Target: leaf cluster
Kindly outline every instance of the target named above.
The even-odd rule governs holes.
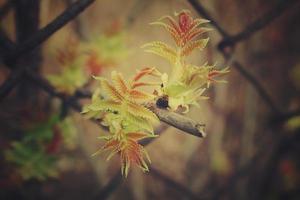
[[[159,19],[159,21],[151,23],[153,25],[158,25],[163,27],[171,36],[175,43],[175,47],[169,45],[161,41],[156,41],[148,43],[144,45],[145,51],[155,54],[169,61],[172,67],[172,71],[170,76],[165,73],[161,76],[163,84],[162,86],[160,95],[168,97],[169,105],[170,109],[176,110],[180,107],[183,107],[187,113],[190,105],[198,105],[198,100],[208,98],[202,95],[210,85],[211,82],[221,82],[214,79],[215,77],[229,72],[227,68],[220,70],[215,69],[215,66],[213,66],[206,64],[198,66],[187,63],[187,57],[196,50],[203,50],[206,46],[208,42],[209,38],[197,39],[198,37],[211,30],[212,29],[200,26],[207,23],[210,21],[203,19],[193,19],[191,16],[189,11],[184,10],[179,13],[174,13],[178,20],[177,22],[172,16],[165,16]]]
[[[146,68],[139,71],[127,82],[120,73],[113,71],[111,74],[111,83],[106,79],[102,77],[96,77],[94,78],[100,82],[100,88],[93,95],[91,104],[88,105],[83,108],[83,113],[90,117],[102,119],[102,125],[107,126],[110,132],[110,136],[101,137],[101,139],[105,139],[107,142],[98,152],[105,150],[112,150],[108,158],[109,160],[115,153],[121,153],[122,173],[127,176],[129,168],[133,163],[140,167],[144,171],[148,171],[148,167],[143,157],[149,158],[146,152],[142,146],[138,144],[138,141],[145,138],[155,137],[153,129],[153,126],[159,122],[159,120],[155,114],[143,105],[148,102],[154,100],[155,96],[151,94],[142,91],[138,89],[143,86],[158,85],[158,83],[143,82],[141,80],[145,75],[156,76],[162,75],[154,68]]]
[[[145,106],[150,102],[168,99],[166,105],[167,109],[176,110],[182,106],[187,113],[190,105],[198,105],[197,100],[207,98],[202,95],[212,82],[221,82],[213,78],[228,72],[227,68],[220,70],[215,69],[215,66],[206,64],[199,66],[188,64],[186,60],[189,55],[196,50],[203,50],[208,42],[208,38],[202,39],[197,39],[197,37],[209,31],[209,28],[199,27],[209,21],[202,19],[193,19],[188,11],[184,10],[174,15],[178,18],[178,22],[170,16],[164,16],[159,21],[151,24],[162,26],[171,36],[175,43],[175,47],[169,45],[161,41],[156,41],[148,43],[144,45],[145,51],[155,54],[169,61],[172,67],[172,74],[161,73],[155,68],[146,68],[139,71],[127,82],[120,73],[113,71],[111,74],[111,82],[102,77],[94,77],[99,81],[100,86],[93,94],[91,104],[85,106],[82,111],[87,117],[101,120],[102,125],[107,126],[109,130],[110,135],[99,137],[107,142],[94,155],[104,151],[109,151],[108,160],[114,155],[119,152],[122,166],[121,169],[123,175],[127,176],[130,166],[134,164],[138,166],[144,171],[148,171],[146,160],[150,161],[148,154],[138,141],[145,138],[155,137],[153,129],[154,125],[159,121],[156,115]],[[147,75],[155,76],[160,78],[160,82],[145,82],[140,80]],[[147,93],[139,89],[143,86],[155,86],[153,93]]]
[[[21,140],[12,142],[11,147],[4,152],[5,159],[10,163],[11,163],[15,170],[24,180],[35,179],[43,181],[50,177],[57,177],[59,173],[56,164],[58,158],[55,154],[56,150],[57,152],[58,145],[65,141],[68,141],[68,137],[70,137],[70,123],[69,119],[61,121],[58,115],[52,115],[47,121],[40,123],[35,124],[32,128],[30,128],[24,132],[24,136]]]
[[[73,94],[77,88],[83,87],[84,85],[88,83],[90,75],[97,75],[101,74],[103,69],[112,66],[114,66],[122,61],[127,56],[127,52],[125,46],[125,41],[124,37],[125,33],[119,32],[110,35],[102,34],[94,37],[90,40],[86,42],[79,42],[71,37],[67,40],[65,45],[63,49],[59,49],[55,59],[62,69],[60,74],[47,75],[47,78],[53,86],[54,85],[59,91],[65,92],[69,94]]]

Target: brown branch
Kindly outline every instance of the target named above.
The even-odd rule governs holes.
[[[1,51],[4,51],[0,53],[3,54],[4,54],[8,51],[13,51],[15,49],[15,45],[6,34],[2,28],[0,26],[0,47]]]
[[[9,52],[4,58],[5,61],[9,61],[13,59],[16,59],[26,52],[31,50],[38,46],[43,42],[49,38],[50,36],[61,28],[76,17],[78,15],[85,10],[88,6],[92,4],[95,0],[78,0],[69,7],[61,14],[57,17],[50,23],[48,25],[41,29],[29,39],[17,46],[16,50],[12,52]]]
[[[1,84],[0,89],[0,102],[7,96],[18,83],[19,79],[23,73],[23,71],[21,70],[15,70],[17,71],[12,71],[7,79]]]
[[[19,79],[23,72],[23,70],[14,70],[16,71],[11,71],[10,75],[8,77],[0,86],[0,101],[2,101],[3,100],[5,96],[7,96],[10,92],[17,84]],[[0,26],[0,51],[1,55],[8,51],[12,51],[14,50],[16,46],[14,42],[9,39],[4,31],[3,31]],[[14,64],[11,64],[11,66],[14,66]]]
[[[230,36],[225,37],[219,44],[218,47],[219,49],[223,49],[228,46],[233,46],[237,43],[248,38],[252,35],[266,26],[279,17],[289,8],[298,2],[300,1],[296,0],[279,0],[279,2],[268,12],[263,15],[247,26],[244,30],[237,34]]]
[[[29,70],[27,70],[25,75],[26,75],[28,79],[32,81],[39,87],[49,94],[51,96],[59,98],[59,99],[68,104],[68,106],[75,110],[75,111],[80,112],[82,111],[82,107],[81,106],[78,102],[77,94],[76,94],[73,96],[69,96],[66,94],[62,92],[57,91],[48,81],[39,75]]]
[[[170,125],[187,133],[198,137],[205,137],[206,135],[203,129],[206,126],[203,124],[198,123],[191,119],[179,114],[173,112],[167,111],[169,110],[159,108],[153,104],[146,105],[146,107],[147,107],[158,116],[160,120]]]

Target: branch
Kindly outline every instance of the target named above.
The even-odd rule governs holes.
[[[239,33],[232,36],[228,36],[223,39],[219,44],[218,47],[219,49],[223,49],[228,46],[233,46],[237,43],[250,37],[251,35],[260,30],[266,26],[274,20],[283,14],[286,10],[299,1],[295,0],[279,0],[279,3],[271,10],[247,26],[244,30]]]
[[[205,137],[206,135],[203,130],[203,129],[205,126],[204,124],[200,124],[191,119],[179,114],[173,112],[167,111],[169,110],[159,108],[153,104],[146,105],[146,107],[147,107],[158,116],[160,120],[168,124],[185,132],[192,135],[199,137]]]
[[[95,1],[96,0],[78,0],[69,7],[61,14],[57,17],[50,23],[48,25],[41,29],[29,39],[17,46],[16,50],[12,52],[9,52],[4,58],[5,61],[14,60],[16,59],[26,52],[29,51],[38,46],[43,42],[49,38],[50,36],[61,28],[66,24],[72,20],[78,15],[86,9],[89,5]]]
[[[23,72],[23,69],[19,69],[21,70],[17,70],[11,71],[11,72],[7,79],[0,85],[0,101],[2,101],[3,100],[5,96],[7,96],[10,92],[18,83],[18,81]],[[9,39],[4,31],[3,31],[0,26],[0,53],[3,55],[5,52],[14,50],[16,46],[14,42]],[[14,64],[11,64],[11,66],[14,66]]]
[[[0,102],[4,99],[18,83],[19,79],[21,76],[23,72],[23,70],[15,70],[17,71],[12,71],[7,79],[1,84],[0,89]]]
[[[1,53],[2,55],[6,53],[8,51],[13,51],[15,49],[15,45],[13,41],[11,41],[9,37],[6,34],[2,28],[0,26],[0,47]]]
[[[80,112],[82,111],[82,107],[81,106],[78,102],[77,96],[76,95],[72,96],[68,96],[68,95],[62,92],[56,91],[55,87],[54,87],[45,79],[39,75],[34,72],[27,70],[26,73],[27,78],[32,81],[39,87],[49,94],[51,96],[57,97],[58,98],[69,105],[71,108],[78,112]]]

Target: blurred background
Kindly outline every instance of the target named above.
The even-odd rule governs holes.
[[[0,98],[0,199],[50,199],[63,200],[74,199],[225,199],[300,199],[299,181],[300,87],[300,2],[295,0],[161,0],[100,0],[93,3],[73,20],[54,33],[41,45],[15,59],[5,62],[4,56],[9,51],[5,49],[7,38],[17,44],[24,42],[38,30],[48,24],[76,1],[70,0],[0,0],[0,53],[1,57],[0,70],[0,81],[1,85],[21,66],[26,67],[45,78],[59,91],[59,95],[46,93],[36,82],[28,80],[24,74],[12,90]],[[206,94],[210,99],[200,101],[201,108],[193,108],[187,116],[206,125],[207,137],[203,139],[187,134],[171,126],[159,126],[156,133],[161,135],[146,146],[152,161],[149,173],[144,173],[133,167],[126,179],[121,176],[118,155],[107,163],[104,155],[90,157],[104,143],[96,137],[106,133],[98,125],[85,118],[72,108],[88,103],[82,90],[94,91],[96,84],[90,79],[91,75],[109,76],[112,70],[121,71],[127,79],[139,68],[154,66],[163,72],[170,72],[170,66],[166,61],[154,55],[145,53],[141,46],[149,41],[160,40],[172,45],[172,40],[165,30],[148,24],[165,15],[170,15],[184,9],[190,10],[193,17],[212,17],[215,21],[207,26],[214,29],[206,35],[211,39],[205,50],[196,52],[188,59],[190,63],[201,65],[206,62],[214,64],[219,68],[230,67],[230,73],[225,76],[226,84],[214,84]],[[241,32],[245,35],[231,38]]]

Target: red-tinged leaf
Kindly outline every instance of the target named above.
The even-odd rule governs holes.
[[[143,146],[139,145],[136,141],[132,140],[128,140],[125,145],[123,145],[121,152],[121,160],[122,164],[121,171],[123,176],[127,177],[129,170],[129,169],[132,164],[136,165],[141,168],[142,168],[143,171],[149,171],[148,167],[144,159],[145,154],[144,151]]]
[[[59,63],[66,66],[69,65],[74,62],[77,57],[78,57],[79,53],[78,48],[79,44],[77,40],[73,37],[68,37],[68,38],[64,46],[64,49],[59,49],[57,52],[57,53],[56,57]]]
[[[210,20],[202,19],[194,19],[190,26],[188,31],[187,31],[185,35],[186,35],[195,30],[195,29],[199,29],[198,26],[202,24],[210,22],[208,21]]]
[[[96,54],[91,54],[88,58],[86,62],[86,65],[88,70],[91,75],[96,76],[100,74],[101,74],[103,66],[103,62],[102,64]]]
[[[132,139],[130,140],[138,141],[142,139],[153,137],[154,136],[146,133],[140,132],[131,132],[126,134],[127,138]]]
[[[178,32],[174,29],[175,28],[162,22],[154,22],[150,24],[155,25],[160,25],[164,27],[166,31],[170,33],[170,34],[173,38],[177,46],[181,45],[180,44],[181,38],[180,40],[181,36],[182,35],[178,34]]]
[[[198,49],[202,50],[206,45],[208,41],[208,37],[207,39],[202,39],[194,41],[191,42],[182,49],[181,56],[188,56],[193,50]]]
[[[106,142],[104,146],[102,148],[103,150],[107,150],[114,147],[118,146],[120,142],[116,140],[111,140],[107,142]]]
[[[113,71],[111,74],[111,76],[113,83],[115,87],[118,91],[119,93],[123,95],[123,96],[129,92],[128,86],[127,85],[124,79],[121,74],[116,72],[117,71]]]
[[[140,70],[139,70],[133,78],[133,81],[134,83],[139,80],[143,77],[147,75],[150,75],[159,77],[160,76],[160,72],[154,67],[151,68],[149,67],[145,68],[144,68]]]
[[[125,179],[128,175],[129,170],[130,166],[130,162],[128,157],[124,155],[126,154],[122,153],[124,154],[121,153],[121,164],[122,162],[121,167],[121,173],[123,177],[124,175]]]
[[[132,84],[131,88],[134,89],[138,87],[147,86],[159,86],[160,84],[161,83],[149,82],[136,82]]]
[[[176,34],[180,36],[182,33],[179,26],[178,26],[176,21],[170,16],[164,16],[159,19],[160,20],[167,19],[169,22],[171,26],[176,32]]]
[[[47,153],[52,154],[57,152],[59,147],[62,142],[62,138],[63,139],[61,134],[61,130],[56,126],[54,126],[53,129],[53,137],[50,143],[47,145],[46,150]]]
[[[134,101],[143,102],[149,101],[153,99],[154,99],[154,95],[149,94],[141,91],[135,90],[131,90],[129,94],[129,96],[130,100]]]
[[[124,100],[124,97],[119,93],[117,89],[113,86],[105,79],[100,79],[101,87],[104,92],[108,95],[108,97],[115,101],[120,102]]]
[[[109,157],[113,156],[113,155],[119,151],[120,147],[120,143],[119,141],[114,139],[111,136],[106,143],[98,150],[94,153],[93,152],[92,156],[95,156],[105,151],[110,150],[111,150],[110,156]]]
[[[191,26],[191,24],[193,21],[192,17],[185,11],[184,11],[180,13],[179,16],[179,26],[182,32],[184,33],[188,31],[190,26]]]
[[[209,72],[208,76],[208,80],[211,82],[225,82],[227,81],[219,80],[215,80],[214,77],[217,77],[225,74],[229,72],[228,68],[225,68],[221,70],[213,70]]]
[[[202,34],[212,30],[213,29],[207,28],[199,28],[197,29],[196,29],[190,32],[185,36],[184,40],[187,42],[192,40]]]

